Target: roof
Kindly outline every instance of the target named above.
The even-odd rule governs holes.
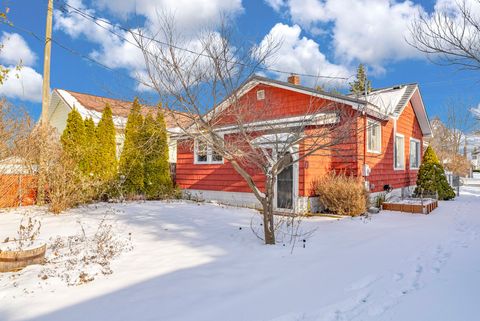
[[[368,101],[381,109],[384,114],[389,115],[398,115],[402,111],[404,107],[408,102],[417,88],[417,84],[408,84],[404,85],[398,85],[390,87],[379,89],[374,90],[368,94]]]
[[[84,118],[91,117],[96,124],[100,120],[102,112],[107,104],[111,107],[112,113],[115,126],[121,128],[125,126],[128,115],[132,106],[132,102],[124,100],[111,98],[95,95],[60,89],[56,89],[53,91],[57,92],[70,108],[76,108]],[[165,110],[165,120],[167,128],[174,128],[178,127],[178,123],[183,124],[190,122],[191,117],[190,117],[185,113],[175,112],[175,113]],[[158,107],[147,105],[142,105],[141,111],[144,116],[151,112],[155,112],[158,108]]]
[[[385,119],[391,117],[396,118],[400,116],[410,100],[411,102],[424,136],[430,136],[432,133],[430,125],[419,89],[418,84],[413,83],[393,86],[374,90],[367,95],[367,100],[362,96],[335,94],[299,85],[295,85],[291,83],[254,75],[241,85],[237,92],[242,95],[259,83],[295,91],[351,105],[353,109],[358,109],[362,108],[368,114],[378,118]],[[229,98],[219,105],[225,104],[228,105]]]
[[[421,129],[424,136],[432,136],[432,129],[421,95],[418,84],[414,83],[410,84],[405,84],[392,86],[390,87],[373,90],[368,96],[368,101],[373,104],[377,105],[382,111],[386,115],[390,117],[398,118],[410,101],[413,108]]]
[[[20,175],[31,174],[37,171],[38,167],[37,165],[31,163],[23,157],[17,156],[11,156],[4,159],[0,160],[0,175]]]

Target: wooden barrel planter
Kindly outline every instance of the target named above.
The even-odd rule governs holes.
[[[0,250],[0,272],[8,272],[17,271],[22,269],[29,265],[38,264],[43,264],[45,259],[46,248],[46,244],[41,245],[41,246],[30,249],[24,250],[9,251],[4,251]]]

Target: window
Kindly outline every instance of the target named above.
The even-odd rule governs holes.
[[[265,98],[265,91],[263,90],[258,90],[257,93],[257,100],[264,100]]]
[[[198,140],[197,139],[196,144],[195,157],[196,163],[207,163],[208,161],[208,147],[206,143]]]
[[[410,168],[413,169],[418,169],[420,164],[420,141],[416,139],[411,138],[410,141]]]
[[[367,151],[369,152],[376,153],[380,153],[381,151],[381,126],[379,122],[372,120],[368,120],[367,123]]]
[[[395,138],[394,155],[394,168],[397,169],[404,169],[405,167],[405,151],[404,136],[400,134],[396,134]]]
[[[197,164],[218,164],[223,163],[223,157],[215,151],[213,149],[210,145],[200,140],[196,139],[195,141],[194,156],[194,163]]]

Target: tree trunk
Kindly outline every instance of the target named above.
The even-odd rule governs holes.
[[[265,240],[265,244],[271,244],[271,245],[275,244],[274,216],[273,213],[273,200],[274,192],[273,188],[275,180],[273,179],[267,178],[266,183],[266,194],[264,199],[262,203],[263,207],[263,220]]]

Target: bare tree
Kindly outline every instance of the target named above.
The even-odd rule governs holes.
[[[440,161],[444,165],[446,169],[460,175],[467,175],[470,168],[469,162],[467,158],[468,144],[468,133],[473,131],[475,127],[475,122],[471,115],[468,107],[470,104],[461,99],[449,99],[445,104],[445,108],[447,113],[445,123],[436,117],[431,121],[433,133],[433,135],[429,140],[429,142],[436,153]]]
[[[313,155],[321,156],[334,154],[340,157],[353,157],[352,147],[355,143],[356,133],[364,130],[357,125],[354,109],[342,103],[329,101],[313,95],[289,122],[282,121],[277,102],[268,95],[268,88],[258,97],[256,91],[248,91],[242,84],[256,73],[275,52],[280,44],[272,38],[261,46],[248,46],[243,43],[235,43],[231,32],[223,26],[216,31],[204,31],[194,38],[190,36],[185,38],[176,30],[173,18],[159,18],[160,31],[154,35],[146,34],[138,30],[132,31],[133,37],[143,53],[148,81],[164,102],[165,111],[171,115],[181,130],[178,137],[201,155],[207,155],[207,148],[211,150],[211,157],[226,160],[245,181],[262,206],[264,237],[265,244],[275,244],[275,224],[274,211],[275,187],[278,175],[285,169]],[[260,172],[262,179],[257,178]]]
[[[448,6],[438,7],[434,13],[430,14],[423,12],[419,14],[410,27],[410,31],[412,39],[407,41],[414,47],[428,56],[433,62],[445,65],[453,65],[458,67],[462,70],[480,70],[480,0],[457,0]]]

